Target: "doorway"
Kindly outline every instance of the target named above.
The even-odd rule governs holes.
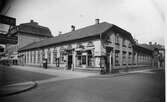
[[[106,71],[107,73],[111,72],[113,63],[112,49],[114,48],[111,47],[106,47],[106,64],[105,62],[106,66]]]
[[[72,55],[68,55],[68,69],[71,70],[72,66]]]

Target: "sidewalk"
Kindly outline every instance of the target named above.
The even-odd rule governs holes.
[[[32,81],[27,82],[21,83],[20,83],[8,85],[0,87],[0,97],[4,97],[17,94],[30,90],[36,87],[37,85],[37,83]]]
[[[36,81],[38,84],[51,82],[56,81],[69,79],[78,78],[90,77],[97,76],[110,76],[112,77],[121,76],[134,73],[154,73],[150,71],[154,70],[156,69],[149,68],[140,70],[136,70],[127,72],[121,72],[112,74],[114,73],[112,73],[101,75],[100,73],[96,73],[82,72],[76,71],[66,70],[62,69],[64,70],[59,70],[51,68],[46,69],[37,67],[29,66],[11,66],[11,68],[15,68],[21,70],[30,71],[39,73],[51,75],[55,76],[59,76],[55,78],[45,79],[47,80]]]
[[[92,76],[99,75],[99,73],[94,73],[82,72],[67,70],[58,70],[51,68],[46,69],[37,67],[27,66],[17,66],[14,65],[10,67],[13,68],[21,70],[35,72],[45,74],[56,76],[57,76],[59,77],[44,80],[38,81],[36,82],[40,83],[44,83],[52,81],[63,80],[68,79],[79,78]]]

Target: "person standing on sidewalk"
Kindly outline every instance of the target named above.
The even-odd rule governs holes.
[[[47,59],[45,59],[47,58],[43,59],[43,68],[47,69]]]

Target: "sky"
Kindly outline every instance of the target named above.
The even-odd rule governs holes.
[[[156,42],[157,42],[164,45],[165,41],[165,35],[167,32],[166,27],[167,29],[167,0],[13,0],[10,4],[9,9],[7,15],[16,18],[16,21],[17,25],[28,22],[32,19],[37,22],[41,25],[44,26],[49,27],[51,31],[54,36],[57,36],[59,32],[65,33],[71,31],[71,25],[75,25],[77,29],[82,28],[86,26],[92,25],[95,23],[95,19],[98,18],[100,19],[100,22],[108,22],[116,25],[126,30],[131,33],[133,37],[139,41],[139,43],[148,43],[149,41]]]

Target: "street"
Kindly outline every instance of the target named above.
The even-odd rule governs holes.
[[[34,81],[48,79],[53,77],[57,77],[55,76],[44,74],[38,73],[27,71],[20,70],[9,68],[4,66],[0,66],[0,86],[2,86],[16,83],[20,83],[30,81]]]
[[[158,70],[159,71],[154,71],[139,73],[133,73],[125,75],[113,77],[110,75],[105,76],[101,75],[97,76],[92,76],[85,78],[81,78],[64,80],[52,82],[49,82],[44,84],[40,84],[35,88],[29,91],[14,95],[6,97],[0,99],[4,102],[11,102],[15,101],[20,102],[166,102],[164,101],[165,93],[165,72],[161,70],[160,71]]]

